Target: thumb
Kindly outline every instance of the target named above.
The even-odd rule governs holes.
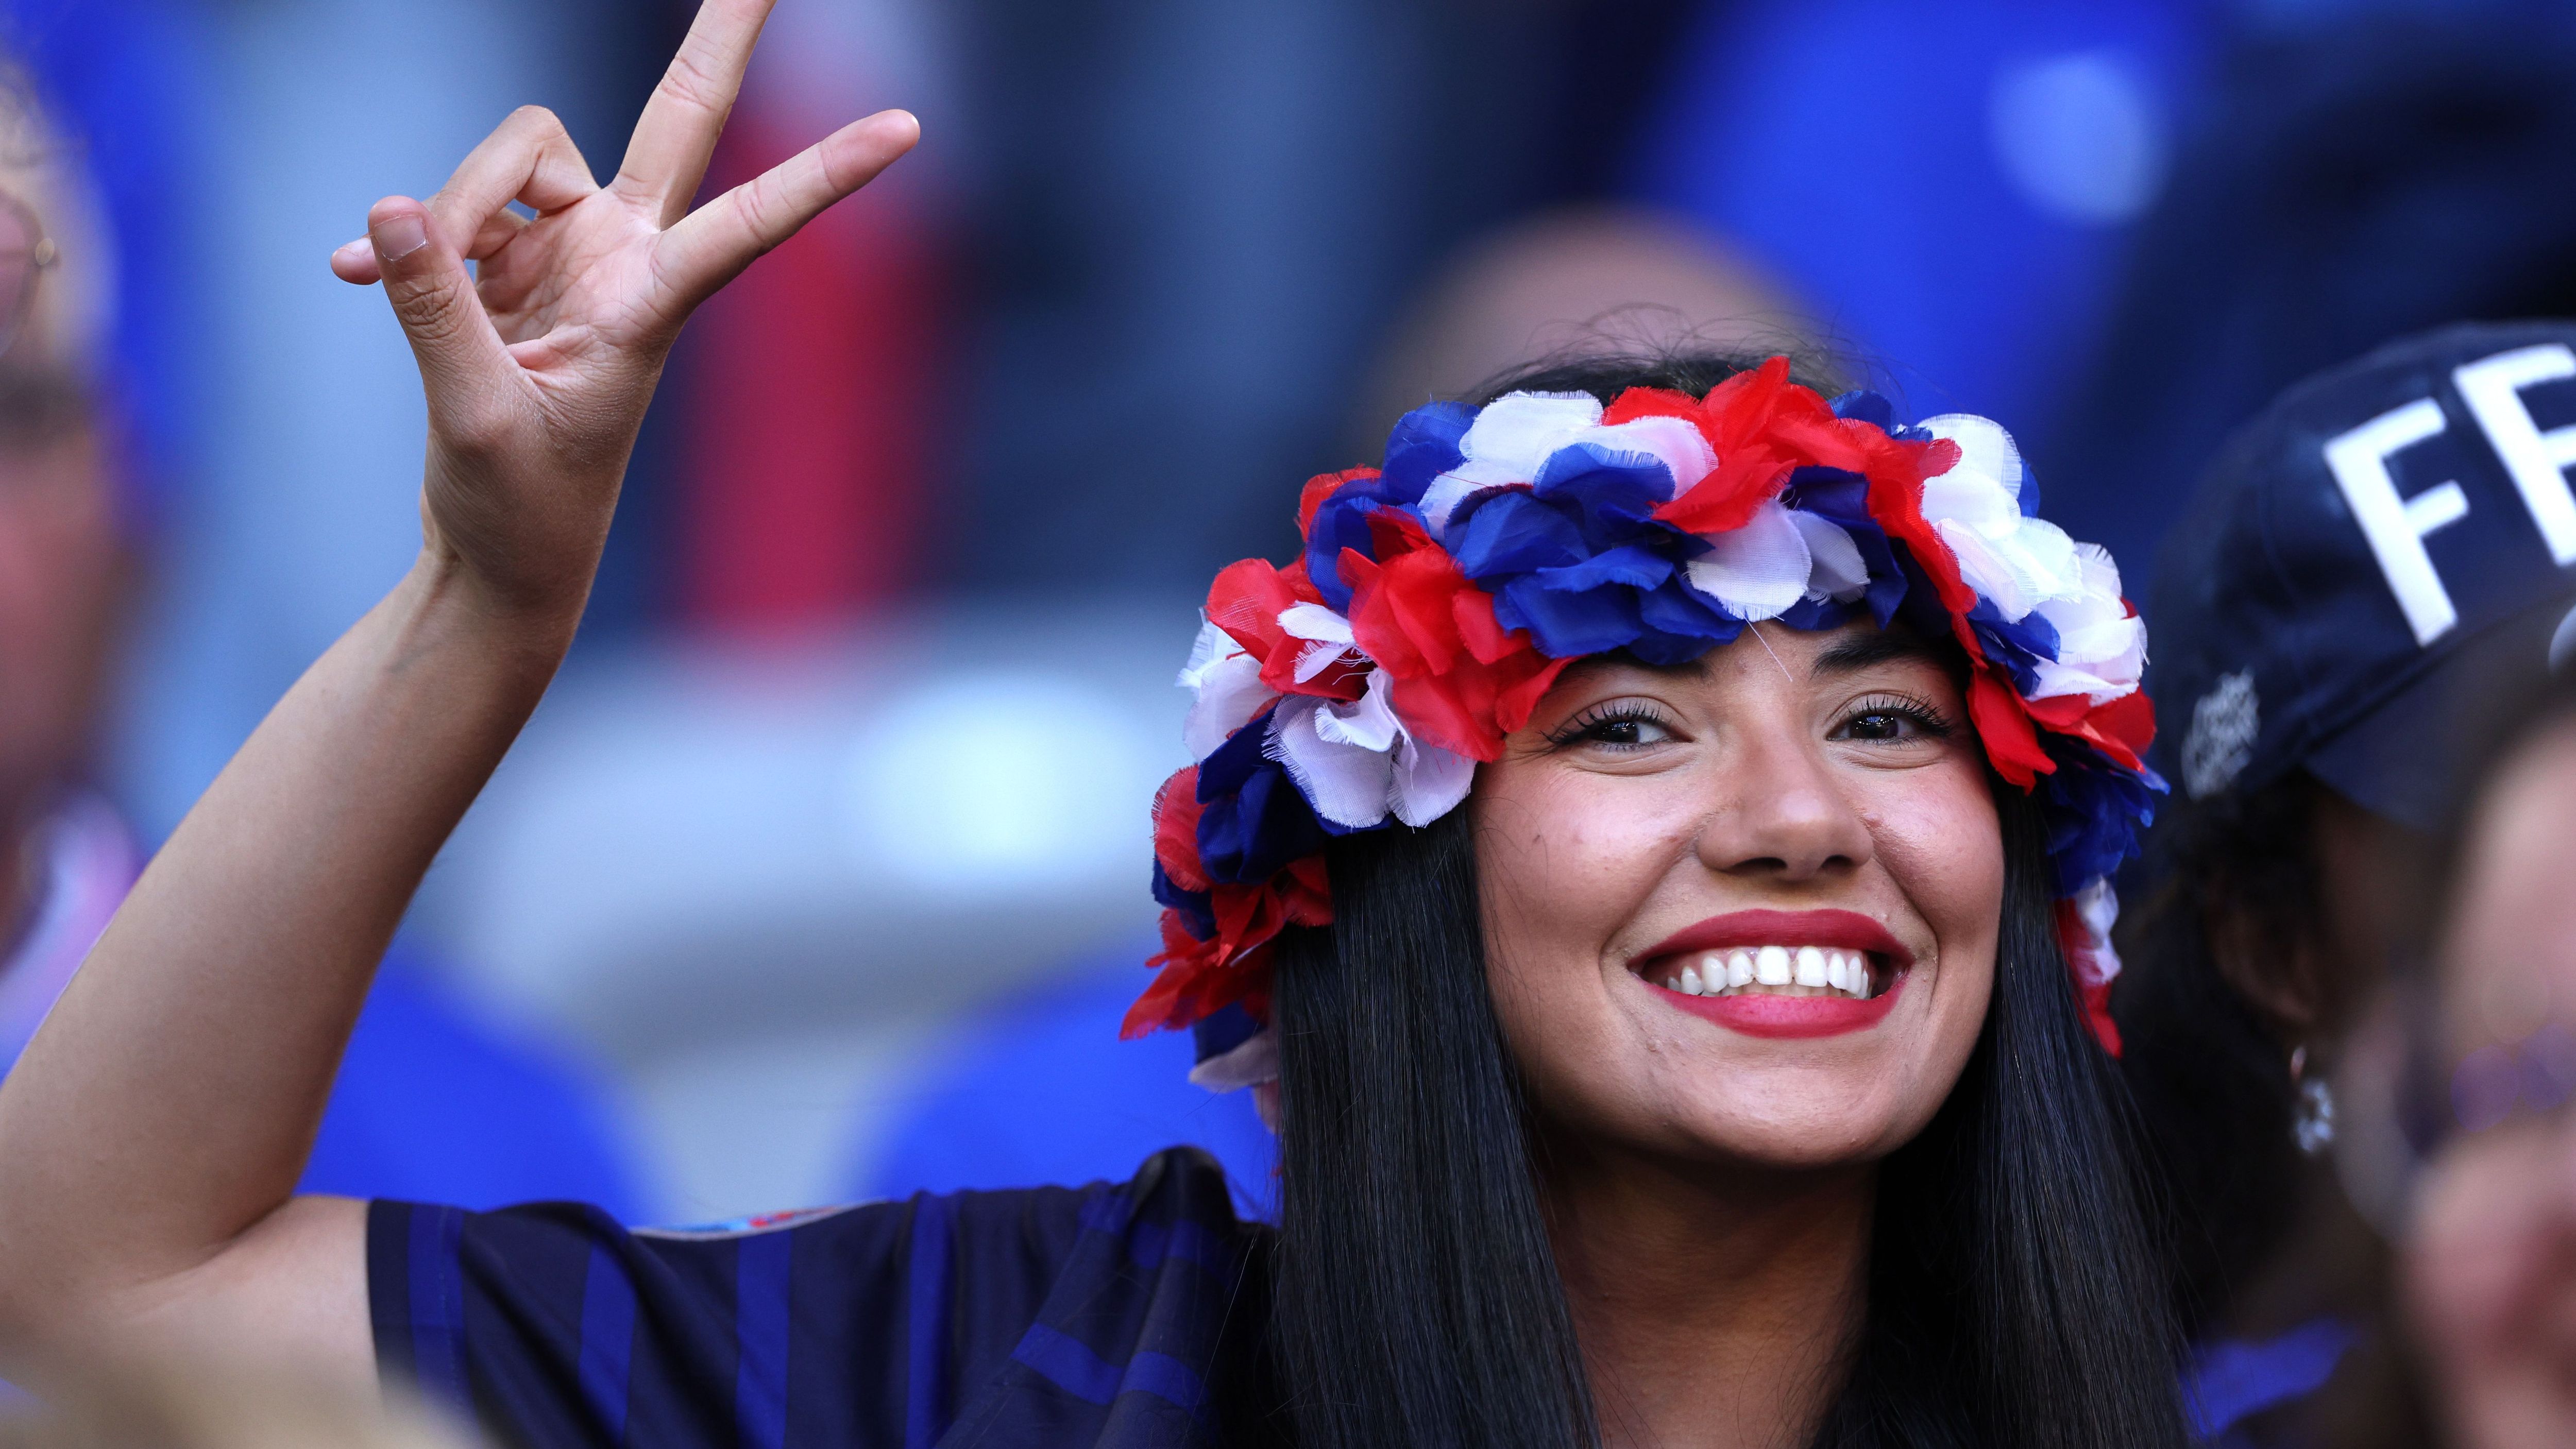
[[[509,359],[459,254],[439,233],[423,204],[408,197],[391,197],[377,203],[369,212],[369,238],[389,303],[413,348],[435,416],[443,406],[465,402],[488,385]]]

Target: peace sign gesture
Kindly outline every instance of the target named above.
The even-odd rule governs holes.
[[[370,209],[369,234],[332,255],[334,273],[355,284],[381,282],[415,352],[427,397],[430,434],[423,498],[425,544],[502,606],[568,620],[586,596],[631,447],[670,346],[693,309],[753,261],[910,150],[920,130],[911,114],[891,110],[854,122],[756,179],[690,210],[772,0],[704,0],[681,48],[641,115],[617,177],[601,188],[555,115],[537,106],[518,110],[476,148],[428,203],[391,196]],[[536,213],[532,219],[506,209],[514,199]]]

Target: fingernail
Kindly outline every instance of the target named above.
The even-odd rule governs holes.
[[[402,213],[389,218],[375,228],[373,239],[379,262],[398,261],[425,246],[427,241],[424,219],[419,213]]]

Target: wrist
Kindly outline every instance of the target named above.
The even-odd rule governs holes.
[[[461,643],[496,662],[517,665],[534,673],[541,687],[568,651],[586,602],[587,588],[538,593],[497,590],[452,552],[432,546],[424,548],[397,592],[408,596],[410,610],[424,639]]]

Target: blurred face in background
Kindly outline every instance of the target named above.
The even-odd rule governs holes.
[[[106,262],[91,200],[31,112],[12,93],[0,122],[0,306],[6,306],[5,350],[0,350],[0,837],[13,841],[86,752],[127,566],[109,463],[91,421],[89,392],[102,325]],[[0,888],[0,925],[9,892]]]
[[[2442,1072],[2456,1133],[2421,1187],[2409,1282],[2419,1320],[2417,1337],[2431,1356],[2458,1442],[2480,1449],[2576,1444],[2576,1111],[2567,1100],[2576,1083],[2576,720],[2563,719],[2516,751],[2486,789],[2465,842],[2453,916],[2442,944]]]

